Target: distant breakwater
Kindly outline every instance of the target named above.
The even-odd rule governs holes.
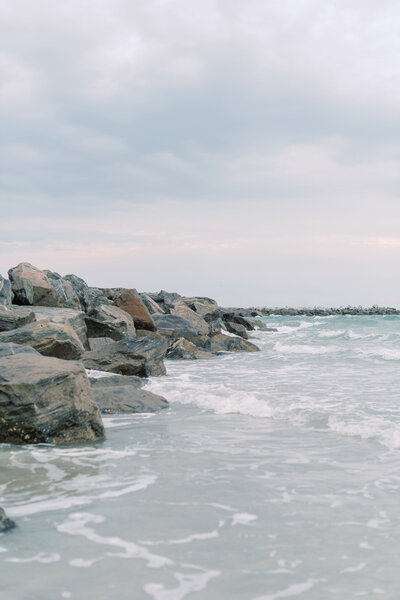
[[[267,316],[277,315],[282,316],[343,316],[348,315],[355,316],[364,315],[362,316],[379,315],[400,315],[400,310],[392,307],[380,307],[374,304],[372,307],[352,306],[340,307],[334,308],[316,307],[310,308],[304,307],[300,308],[286,307],[277,307],[273,308],[263,307],[241,308],[233,308],[225,309],[238,314],[244,317]]]

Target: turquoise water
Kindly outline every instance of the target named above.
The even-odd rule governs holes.
[[[342,598],[399,599],[400,573],[397,566],[400,549],[399,493],[400,489],[400,398],[398,373],[400,364],[400,317],[340,317],[318,318],[270,317],[266,321],[279,329],[277,333],[256,332],[254,340],[262,349],[261,353],[226,355],[205,361],[167,362],[168,376],[151,380],[148,387],[170,399],[171,409],[155,415],[106,418],[108,441],[97,445],[68,448],[0,446],[0,503],[18,523],[17,531],[0,536],[0,598],[6,600],[104,599],[137,600],[272,600],[292,597],[310,600]]]

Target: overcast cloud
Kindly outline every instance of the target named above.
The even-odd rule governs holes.
[[[81,275],[92,285],[134,286],[141,290],[167,289],[216,297],[221,303],[241,305],[378,303],[400,306],[400,167],[400,5],[394,0],[247,0],[66,0],[0,0],[0,201],[1,207],[0,274],[24,259],[42,268]]]

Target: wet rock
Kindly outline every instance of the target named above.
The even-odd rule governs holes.
[[[167,358],[172,359],[190,360],[197,359],[207,359],[212,357],[212,354],[197,346],[192,342],[184,338],[178,338],[170,347],[167,352]]]
[[[114,302],[114,305],[120,308],[129,314],[133,318],[134,324],[137,329],[142,329],[152,331],[156,331],[156,326],[152,317],[136,290],[132,289],[127,290],[123,290]]]
[[[92,376],[88,370],[88,377],[92,388],[100,388],[117,386],[118,387],[131,385],[129,386],[142,387],[146,380],[142,378],[135,376],[128,376],[115,374],[107,376]]]
[[[229,332],[239,336],[246,340],[248,339],[248,337],[246,329],[242,324],[234,323],[236,322],[225,321],[226,330]]]
[[[44,272],[29,263],[21,263],[8,271],[9,278],[11,282],[14,295],[14,303],[21,305],[31,305],[63,307],[62,298],[51,284],[48,278]]]
[[[5,512],[1,507],[0,509],[0,533],[2,533],[12,529],[16,527],[16,526],[15,522],[8,518]]]
[[[0,357],[0,442],[21,444],[44,443],[77,443],[104,439],[104,430],[99,410],[94,401],[87,376],[83,366],[79,363],[44,357],[35,353],[21,353]]]
[[[0,331],[8,331],[13,330],[28,324],[35,321],[36,319],[34,312],[30,308],[17,306],[6,306],[0,305]]]
[[[250,342],[234,335],[230,336],[221,333],[217,333],[207,339],[206,345],[206,349],[213,353],[224,352],[253,352],[260,351],[258,347]]]
[[[141,389],[135,385],[127,384],[122,385],[122,381],[120,385],[96,386],[92,388],[95,400],[101,412],[107,414],[130,413],[134,413],[155,412],[161,409],[167,408],[169,405],[166,399],[149,391]]]
[[[33,347],[42,355],[60,358],[68,360],[73,360],[81,357],[85,350],[78,336],[69,326],[43,320],[39,322],[34,322],[14,330],[0,333],[0,343],[4,343],[11,342],[17,344],[27,345]]]
[[[11,282],[7,279],[3,278],[0,274],[0,306],[3,305],[10,306],[12,302],[12,295]]]
[[[165,367],[163,361],[168,345],[166,341],[157,339],[152,337],[145,337],[140,339],[132,338],[128,338],[108,344],[102,348],[85,353],[83,357],[83,363],[87,369],[91,369],[110,372],[125,375],[136,375],[140,377],[156,376],[165,374]]]

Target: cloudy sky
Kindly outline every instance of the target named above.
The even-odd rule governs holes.
[[[64,274],[73,272],[85,278],[90,285],[127,286],[153,292],[162,288],[186,294],[210,295],[226,305],[298,305],[379,304],[400,305],[400,4],[393,0],[101,0],[0,0],[0,274],[23,260]]]

